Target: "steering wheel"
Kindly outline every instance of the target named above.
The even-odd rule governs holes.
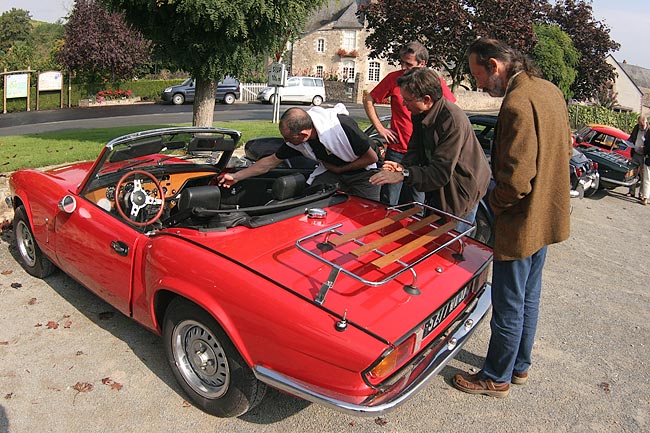
[[[145,171],[138,170],[124,174],[119,180],[116,186],[115,205],[119,215],[135,226],[142,227],[151,224],[160,218],[164,209],[164,192],[162,186],[155,176]],[[133,181],[133,190],[129,192],[131,208],[129,215],[124,212],[119,195],[128,177],[136,176]],[[149,205],[159,205],[159,209],[155,215],[148,220],[138,223],[137,218],[142,210]],[[147,192],[142,186],[142,179],[137,178],[138,175],[147,178],[153,182],[157,190],[159,198],[154,197]]]

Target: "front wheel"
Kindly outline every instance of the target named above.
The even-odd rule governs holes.
[[[38,278],[45,278],[54,272],[55,266],[42,252],[35,240],[24,207],[20,206],[15,211],[13,223],[15,240],[15,246],[20,258],[20,265],[31,275]]]
[[[274,104],[275,102],[276,95],[274,94],[269,97],[269,102],[270,104]]]
[[[202,309],[186,300],[178,298],[170,304],[165,315],[163,326],[164,344],[169,363],[178,382],[194,403],[205,412],[220,417],[234,417],[244,414],[261,402],[266,390],[266,385],[256,379],[252,371],[244,361],[216,321]]]
[[[315,106],[319,106],[322,104],[323,100],[324,99],[320,96],[314,96],[313,101],[312,99],[312,104]]]
[[[180,105],[184,104],[185,100],[185,98],[183,94],[177,93],[178,94],[174,94],[172,98],[172,101],[174,105]]]

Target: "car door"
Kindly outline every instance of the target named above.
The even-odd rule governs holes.
[[[303,98],[302,91],[301,78],[297,77],[288,78],[285,86],[281,92],[282,98],[282,102],[300,102]]]
[[[96,205],[82,198],[76,197],[77,207],[71,214],[60,212],[56,218],[56,228],[57,257],[64,271],[123,313],[128,315],[132,280],[134,258],[137,253],[136,248],[140,240],[146,241],[146,237]]]

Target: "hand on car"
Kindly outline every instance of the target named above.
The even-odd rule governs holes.
[[[219,186],[223,186],[229,188],[236,183],[237,183],[237,179],[234,178],[232,174],[227,173],[223,173],[218,176],[218,184]]]
[[[396,132],[392,129],[383,127],[383,128],[379,129],[378,127],[378,133],[385,139],[387,143],[397,143],[399,142],[399,138]]]

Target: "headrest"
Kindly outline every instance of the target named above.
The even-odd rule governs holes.
[[[179,210],[191,209],[201,207],[201,208],[218,210],[220,208],[221,192],[219,187],[215,185],[207,185],[205,186],[198,186],[186,188],[182,190],[179,198],[178,205]]]
[[[274,199],[280,201],[299,196],[305,188],[306,184],[306,180],[304,175],[300,173],[293,174],[280,177],[275,180],[272,186],[272,195]]]

